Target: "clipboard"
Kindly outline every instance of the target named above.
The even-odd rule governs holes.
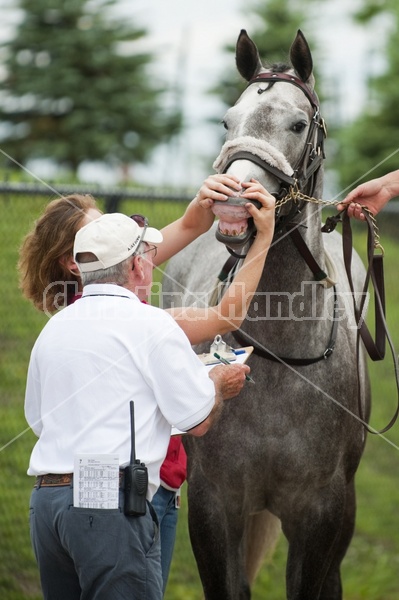
[[[252,346],[248,346],[234,349],[237,353],[234,360],[229,359],[232,364],[245,364],[255,348]],[[211,353],[204,353],[197,355],[201,361],[207,369],[209,371],[216,366],[224,364]],[[187,433],[178,429],[172,425],[171,436],[180,435],[186,434]]]
[[[254,348],[253,346],[246,346],[248,347],[235,348],[231,354],[230,351],[228,355],[222,355],[233,364],[245,364],[248,359],[252,353]],[[197,355],[203,364],[207,367],[213,367],[217,365],[222,364],[221,361],[214,356],[213,353],[205,353]]]

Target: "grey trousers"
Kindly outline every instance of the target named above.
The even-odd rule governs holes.
[[[43,487],[32,490],[30,507],[30,525],[31,539],[39,569],[44,600],[162,600],[162,581],[159,531],[157,519],[151,505],[147,502],[147,514],[141,517],[126,517],[123,512],[123,493],[120,491],[120,508],[112,510],[73,508],[73,491],[71,487]]]

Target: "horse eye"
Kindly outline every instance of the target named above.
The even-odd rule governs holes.
[[[305,129],[307,125],[306,121],[300,121],[296,123],[295,124],[292,128],[292,130],[296,133],[300,133]]]
[[[228,130],[228,126],[225,120],[222,120],[222,123],[225,129]]]

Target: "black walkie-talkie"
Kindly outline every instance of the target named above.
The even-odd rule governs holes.
[[[146,498],[148,486],[148,472],[145,464],[140,462],[135,456],[135,432],[134,409],[134,402],[130,401],[131,442],[131,447],[130,464],[124,468],[124,486],[125,490],[124,501],[124,514],[130,516],[142,516],[146,514]]]

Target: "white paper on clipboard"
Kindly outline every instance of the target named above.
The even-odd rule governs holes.
[[[235,349],[238,353],[236,356],[234,361],[229,361],[233,364],[245,364],[248,359],[252,353],[254,348],[253,346],[244,347]],[[215,362],[210,363],[212,364],[206,364],[212,359],[212,355],[208,354],[201,354],[203,355],[198,355],[201,361],[204,365],[208,372],[213,368],[223,363],[213,356]],[[180,430],[173,426],[171,433],[172,436],[185,434],[186,432]]]

